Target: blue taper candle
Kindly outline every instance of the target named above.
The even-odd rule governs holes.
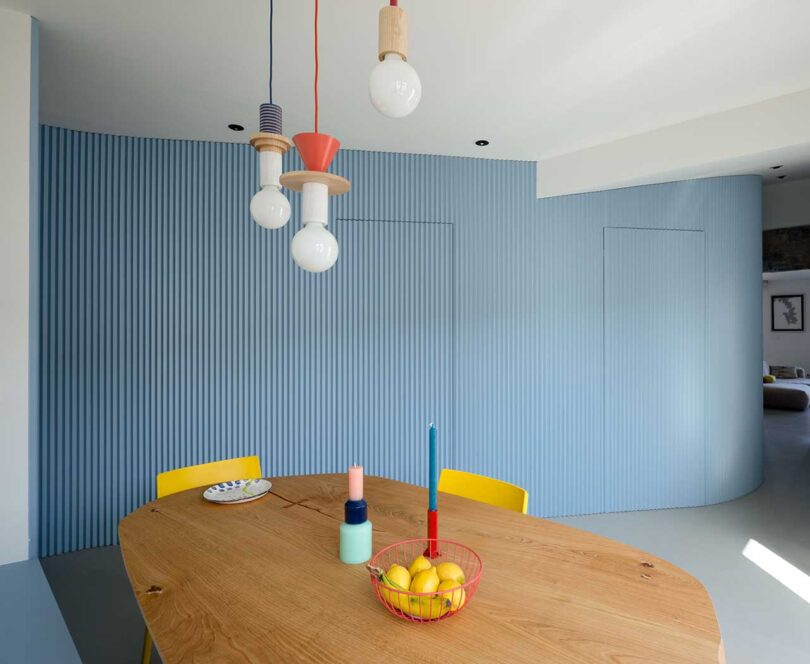
[[[437,508],[438,472],[436,429],[432,423],[429,430],[429,510],[435,511]]]

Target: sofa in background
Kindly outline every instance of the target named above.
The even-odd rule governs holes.
[[[770,366],[767,362],[763,362],[763,377],[769,375],[776,377],[772,383],[763,383],[763,403],[765,408],[793,410],[800,411],[806,410],[810,404],[810,379],[803,368],[788,366]]]

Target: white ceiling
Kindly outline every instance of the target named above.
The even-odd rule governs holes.
[[[377,12],[385,0],[321,0],[321,130],[335,135],[349,148],[534,160],[600,144],[713,113],[810,88],[810,0],[401,0],[410,20],[410,60],[423,79],[423,99],[416,113],[403,120],[389,120],[375,113],[367,98],[367,76],[375,62]],[[41,122],[70,128],[143,136],[246,142],[248,132],[236,135],[225,127],[233,121],[255,130],[258,104],[266,99],[268,2],[261,0],[0,0],[0,5],[31,14],[41,20]],[[284,107],[286,135],[312,128],[312,0],[276,0],[275,99]],[[486,149],[473,145],[479,137],[492,141]]]

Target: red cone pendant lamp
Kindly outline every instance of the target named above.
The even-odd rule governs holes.
[[[281,176],[280,181],[283,186],[302,193],[301,219],[303,226],[295,235],[292,242],[293,259],[299,267],[310,272],[322,272],[332,267],[338,258],[339,250],[337,240],[326,228],[328,221],[328,196],[346,193],[351,189],[351,183],[343,177],[327,172],[341,144],[336,138],[318,131],[318,0],[314,0],[315,13],[314,26],[315,66],[314,89],[314,131],[301,133],[294,136],[293,141],[299,152],[307,170],[290,172]]]
[[[325,172],[328,169],[340,146],[339,140],[327,134],[309,132],[296,134],[293,140],[307,169],[311,171]]]

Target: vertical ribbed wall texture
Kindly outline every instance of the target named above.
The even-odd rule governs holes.
[[[43,127],[42,170],[40,392],[41,457],[40,550],[43,555],[115,542],[118,519],[154,495],[154,474],[173,467],[257,452],[268,475],[339,471],[352,462],[364,463],[371,472],[425,485],[426,425],[434,420],[440,428],[442,464],[500,477],[530,490],[530,513],[547,516],[694,503],[693,482],[680,483],[684,460],[651,424],[645,465],[662,474],[622,494],[606,476],[606,453],[634,462],[620,435],[606,445],[604,232],[609,227],[694,230],[705,236],[705,367],[688,386],[659,387],[677,410],[684,388],[705,395],[705,418],[690,401],[685,412],[705,435],[705,503],[749,492],[761,479],[761,429],[751,424],[761,405],[759,293],[760,184],[757,178],[723,178],[536,200],[534,163],[340,151],[332,169],[353,181],[353,192],[331,200],[331,227],[341,245],[337,267],[319,276],[295,269],[288,250],[301,202],[292,194],[293,220],[276,233],[258,228],[249,218],[248,203],[258,184],[256,152],[241,145],[115,137]],[[618,242],[610,263],[635,260],[634,247]],[[655,283],[687,295],[672,275]],[[629,413],[651,406],[638,398]],[[292,153],[284,169],[301,167]],[[688,266],[698,258],[684,249]]]
[[[604,462],[606,511],[705,504],[704,370],[705,366],[705,269],[704,232],[621,228],[604,228],[604,275],[605,431]],[[651,432],[655,432],[655,442],[651,445]]]

